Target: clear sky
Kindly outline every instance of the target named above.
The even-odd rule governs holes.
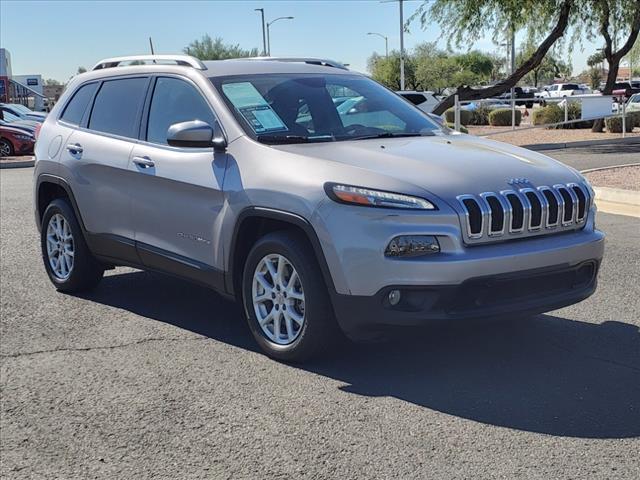
[[[79,66],[90,68],[101,58],[131,54],[149,53],[148,36],[152,36],[156,53],[178,53],[193,40],[207,33],[213,37],[220,36],[227,43],[237,43],[246,48],[262,48],[262,34],[259,14],[254,8],[264,7],[267,21],[282,16],[294,16],[295,20],[282,20],[271,26],[271,48],[273,56],[318,56],[349,63],[354,70],[366,71],[366,60],[374,50],[384,54],[384,40],[378,37],[366,36],[367,32],[379,32],[389,37],[389,49],[399,49],[399,20],[397,3],[382,3],[376,0],[306,1],[215,1],[211,0],[189,1],[169,0],[125,1],[121,0],[101,1],[28,1],[0,0],[0,45],[11,52],[13,74],[41,74],[45,77],[64,81],[74,74]],[[410,48],[420,42],[439,40],[440,32],[435,24],[423,31],[415,21],[409,34],[405,34],[405,48]],[[571,55],[575,74],[585,68],[586,58],[596,47],[586,42],[583,52],[578,46]],[[474,44],[473,48],[489,51],[498,49],[488,38]],[[420,1],[405,1],[405,18],[409,17],[419,5]],[[440,46],[446,47],[446,39],[440,39]]]

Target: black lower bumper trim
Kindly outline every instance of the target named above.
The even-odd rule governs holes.
[[[347,335],[354,337],[389,326],[417,326],[436,321],[447,321],[474,318],[487,318],[519,315],[523,316],[543,313],[576,303],[590,296],[596,289],[599,264],[598,260],[589,260],[576,265],[563,265],[470,279],[458,285],[426,286],[411,286],[393,285],[384,288],[372,296],[335,295],[333,299],[334,308],[340,325]],[[390,290],[399,290],[402,295],[398,305],[390,305],[388,298]]]

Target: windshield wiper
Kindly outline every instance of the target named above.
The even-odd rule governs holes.
[[[376,139],[385,138],[392,138],[413,137],[430,136],[434,136],[433,132],[413,133],[401,133],[386,132],[382,133],[370,135],[367,135],[350,138],[345,139],[356,140]]]
[[[333,137],[329,136],[323,136],[313,137],[297,135],[276,135],[265,134],[256,136],[258,141],[270,144],[281,144],[304,143],[324,142],[329,141],[333,141]]]

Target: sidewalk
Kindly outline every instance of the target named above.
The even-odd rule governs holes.
[[[595,199],[598,209],[605,212],[631,216],[640,217],[640,164],[635,165],[598,169],[582,172],[592,185],[596,195]]]
[[[539,144],[565,144],[575,142],[579,142],[599,140],[615,140],[622,139],[622,134],[605,132],[599,133],[595,133],[588,129],[554,129],[550,130],[542,128],[524,130],[520,131],[516,130],[512,132],[511,127],[468,126],[469,133],[475,135],[479,136],[497,132],[506,132],[488,136],[487,138],[519,146],[529,146]],[[636,127],[633,131],[626,133],[626,138],[638,138],[640,141],[640,127]]]
[[[34,166],[35,156],[26,155],[24,156],[4,157],[0,157],[0,169],[11,168],[17,168],[30,167]]]

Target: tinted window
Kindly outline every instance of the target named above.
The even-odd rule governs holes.
[[[133,138],[137,137],[137,116],[144,98],[147,82],[147,78],[128,78],[104,82],[96,97],[89,122],[89,128],[98,131]]]
[[[401,94],[401,95],[415,105],[418,105],[426,101],[425,97],[421,94]]]
[[[75,93],[70,101],[67,105],[60,119],[75,125],[79,125],[90,101],[98,85],[97,83],[92,83],[83,86]]]
[[[149,115],[147,131],[147,141],[162,144],[167,144],[167,131],[171,125],[182,122],[196,120],[204,121],[213,127],[215,120],[210,107],[197,89],[188,83],[179,79],[162,77],[157,80],[152,99]]]

